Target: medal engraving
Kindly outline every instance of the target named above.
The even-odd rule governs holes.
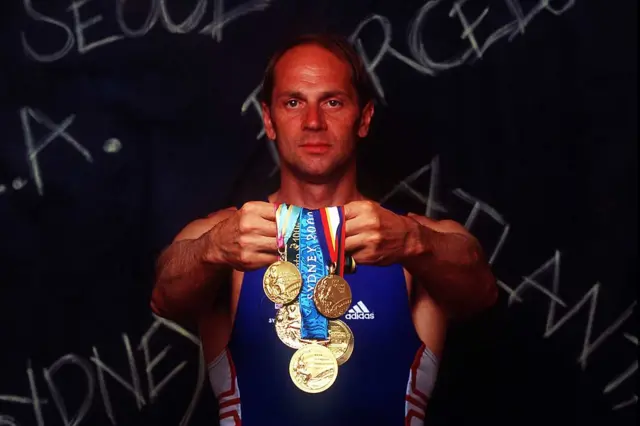
[[[345,314],[352,302],[352,296],[349,284],[339,275],[331,274],[322,278],[315,287],[313,296],[315,305],[320,313],[327,318],[335,319]]]
[[[354,336],[352,331],[345,322],[338,320],[331,320],[329,323],[329,330],[330,340],[326,346],[327,346],[336,358],[338,365],[341,365],[348,361],[352,354],[354,347]]]
[[[295,300],[299,293],[302,287],[302,278],[300,272],[295,265],[290,262],[280,260],[274,263],[268,267],[263,277],[263,289],[268,298],[275,303],[282,304],[288,304]]]
[[[310,344],[304,346],[296,351],[291,359],[289,369],[291,379],[296,386],[303,391],[309,393],[317,393],[322,392],[329,388],[336,380],[338,373],[338,366],[337,361],[330,350],[326,347],[318,344]]]
[[[277,335],[284,344],[293,349],[299,349],[305,344],[301,339],[301,334],[300,330],[301,322],[299,304],[296,302],[282,307],[276,312],[275,325]]]

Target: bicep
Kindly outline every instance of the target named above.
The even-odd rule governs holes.
[[[418,215],[410,212],[408,213],[408,217],[412,218],[422,225],[431,229],[437,232],[444,233],[456,233],[464,235],[470,237],[474,236],[461,224],[453,220],[446,219],[437,221],[422,215]]]
[[[180,231],[174,238],[173,242],[188,240],[197,239],[210,230],[220,222],[230,217],[236,210],[235,208],[226,208],[228,209],[221,210],[214,213],[205,218],[195,220],[191,222],[182,229]]]

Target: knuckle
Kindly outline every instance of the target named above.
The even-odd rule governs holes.
[[[370,215],[368,219],[368,225],[373,229],[379,229],[381,224],[380,222],[380,218],[378,216],[374,215]]]
[[[245,249],[250,246],[251,242],[250,243],[250,238],[246,235],[242,234],[238,239],[238,244],[241,249]]]
[[[243,216],[249,214],[251,214],[254,210],[254,204],[251,202],[245,202],[241,207],[239,211]]]

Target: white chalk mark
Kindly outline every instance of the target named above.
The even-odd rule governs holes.
[[[257,113],[260,118],[261,128],[260,132],[257,134],[256,139],[262,138],[266,133],[264,127],[261,104],[258,98],[259,93],[262,88],[262,84],[259,84],[251,93],[243,103],[241,107],[241,115],[245,115],[249,108],[253,106],[253,110]],[[274,167],[268,176],[271,177],[279,170],[280,165],[280,161],[276,146],[273,140],[269,142],[268,147],[270,155],[274,163]]]
[[[80,357],[73,354],[67,354],[58,359],[50,368],[43,368],[43,375],[51,393],[56,406],[65,426],[75,426],[79,425],[89,411],[92,403],[94,392],[94,386],[95,380],[93,375],[91,366],[87,361]],[[70,364],[78,366],[84,373],[87,380],[86,393],[83,402],[73,418],[69,419],[68,413],[62,397],[56,385],[54,384],[52,376],[65,364]]]
[[[510,225],[497,210],[485,202],[477,198],[472,196],[461,189],[457,188],[452,193],[465,201],[473,205],[473,207],[465,222],[464,227],[469,230],[470,230],[478,215],[481,211],[487,214],[496,222],[503,227],[500,237],[490,256],[488,263],[493,264],[497,256],[504,244],[510,230]]]
[[[550,0],[541,0],[536,4],[534,8],[529,11],[525,17],[517,0],[506,0],[508,3],[509,10],[515,15],[516,20],[514,23],[520,31],[513,31],[508,41],[512,41],[519,33],[524,35],[525,29],[536,16],[541,12],[546,9],[557,16],[561,15],[574,5],[575,1],[574,0],[570,0],[560,9],[554,9],[550,4]]]
[[[562,305],[560,306],[566,307],[565,301],[563,301],[556,295],[549,290],[545,288],[537,282],[533,280],[529,277],[524,276],[521,285],[527,284],[536,289],[547,296],[556,303]]]
[[[137,404],[139,411],[142,407],[146,403],[142,397],[142,388],[140,383],[140,379],[134,357],[130,341],[127,335],[123,332],[123,339],[128,359],[134,387],[139,398],[137,398]]]
[[[169,329],[177,333],[186,338],[196,345],[200,345],[200,341],[198,337],[189,332],[177,324],[164,318],[158,316],[154,314],[152,315],[156,320]]]
[[[457,0],[454,4],[449,14],[450,19],[456,14],[457,14],[463,27],[463,32],[461,36],[461,39],[467,38],[479,58],[483,55],[479,48],[473,31],[481,22],[485,17],[489,11],[489,7],[486,7],[478,18],[470,25],[462,10],[461,6],[469,0]]]
[[[202,34],[209,34],[219,42],[222,42],[222,31],[225,25],[243,16],[251,13],[264,11],[270,6],[273,0],[252,0],[238,6],[228,12],[224,13],[224,0],[214,0],[213,13],[213,21],[199,32]]]
[[[104,142],[103,148],[104,152],[112,154],[114,153],[118,153],[121,149],[122,147],[122,143],[116,138],[111,138]]]
[[[379,79],[375,73],[375,69],[387,53],[404,63],[423,75],[435,75],[435,71],[407,57],[395,49],[390,44],[392,37],[392,26],[388,18],[377,14],[373,14],[362,21],[359,24],[350,36],[350,40],[355,46],[357,51],[361,55],[374,84],[379,95],[386,104],[383,88],[379,81]],[[373,61],[369,62],[364,50],[362,41],[359,37],[361,31],[370,23],[375,21],[380,25],[383,31],[383,41]]]
[[[181,23],[177,24],[172,21],[165,4],[167,0],[159,0],[160,12],[164,26],[169,32],[179,34],[185,34],[190,32],[199,25],[206,11],[207,5],[207,0],[199,0],[192,13]]]
[[[32,403],[37,423],[38,426],[44,426],[44,421],[41,408],[41,403],[45,403],[39,399],[33,370],[31,364],[31,360],[28,360],[27,367],[27,373],[31,394]]]
[[[522,299],[514,292],[514,290],[505,283],[499,279],[496,279],[496,284],[500,287],[504,289],[509,295],[509,300],[513,299],[514,300],[522,303]]]
[[[554,9],[551,5],[551,0],[541,0],[541,4],[543,4],[545,8],[551,12],[555,15],[558,16],[564,13],[575,4],[575,0],[568,0],[566,4],[560,9]]]
[[[632,398],[616,405],[612,408],[615,411],[628,407],[628,406],[636,404],[638,401],[638,396],[634,394]]]
[[[435,156],[428,164],[422,167],[401,181],[392,188],[390,192],[383,196],[378,202],[384,203],[400,191],[408,194],[425,205],[425,216],[435,218],[435,212],[447,212],[447,210],[439,201],[439,177],[440,171],[439,160],[439,156]],[[410,184],[427,172],[430,172],[430,176],[429,193],[426,195],[414,189]]]
[[[15,190],[19,190],[23,188],[27,183],[27,180],[24,179],[20,177],[16,177],[12,182],[12,188]]]
[[[33,400],[31,398],[23,397],[12,395],[0,395],[0,401],[10,402],[13,403],[28,404],[32,404]],[[42,398],[39,402],[43,404],[47,402],[47,400],[43,399]]]
[[[170,347],[168,346],[158,355],[152,360],[150,355],[149,344],[149,340],[162,324],[159,320],[156,320],[142,338],[138,350],[142,349],[146,366],[145,370],[147,377],[149,392],[149,398],[152,403],[156,400],[161,390],[179,371],[183,369],[187,362],[184,361],[177,366],[156,386],[152,371],[154,366],[158,364],[167,353]]]
[[[553,268],[553,288],[557,288],[559,285],[560,271],[560,259],[561,253],[557,250],[556,250],[553,257],[546,262],[523,280],[513,291],[507,303],[511,305],[514,298],[520,295],[526,288],[531,287],[535,288],[548,296],[552,295],[555,300],[563,306],[566,306],[562,300],[555,294],[542,287],[535,278],[543,274],[552,268]]]
[[[614,390],[623,382],[630,377],[637,371],[638,367],[638,361],[636,360],[622,373],[617,377],[608,383],[604,389],[603,393],[607,394]]]
[[[597,304],[600,287],[599,281],[560,319],[554,323],[556,304],[553,300],[550,302],[545,333],[543,337],[548,338],[560,328],[571,318],[590,300],[587,324],[585,330],[582,350],[578,360],[583,370],[586,369],[588,357],[630,317],[636,304],[636,301],[624,312],[620,316],[615,322],[602,332],[598,338],[591,344],[591,338],[593,323],[597,309]],[[558,283],[554,282],[554,286],[553,293],[558,294]]]
[[[19,422],[18,424],[14,418],[8,415],[0,414],[0,426],[19,426]]]
[[[505,0],[506,3],[509,10],[513,15],[516,19],[517,27],[521,35],[525,33],[526,23],[524,20],[524,16],[519,0]],[[509,39],[510,42],[517,34],[517,32],[514,31],[512,35]]]
[[[190,420],[197,405],[200,396],[204,387],[205,381],[205,362],[201,346],[198,342],[199,350],[199,354],[198,381],[196,385],[192,399],[180,423],[180,426],[186,426],[190,425]],[[188,336],[191,334],[187,332]]]
[[[427,69],[432,70],[433,74],[438,71],[442,71],[462,65],[469,57],[474,50],[470,48],[460,55],[452,59],[441,62],[436,62],[429,57],[426,51],[423,41],[423,32],[424,20],[427,14],[442,1],[440,0],[431,0],[422,6],[410,24],[410,29],[408,35],[408,43],[409,49],[414,59]]]
[[[584,371],[585,367],[586,369],[588,356],[595,351],[606,339],[618,330],[627,319],[631,317],[637,303],[637,301],[635,301],[608,327],[603,331],[593,343],[589,342],[592,329],[593,317],[595,316],[597,300],[597,290],[594,290],[595,294],[592,301],[592,308],[590,311],[590,317],[585,334],[585,338],[582,352],[578,360],[581,364]],[[583,297],[586,298],[587,294]]]
[[[265,135],[265,131],[262,119],[262,108],[258,98],[258,94],[262,88],[262,84],[259,84],[250,94],[243,103],[241,107],[241,115],[245,115],[251,106],[252,106],[260,118],[261,130],[256,137],[256,139],[260,139]]]
[[[93,0],[76,0],[71,2],[71,3],[67,10],[72,11],[74,19],[77,44],[78,51],[80,54],[84,54],[94,49],[122,39],[124,37],[120,35],[112,35],[92,43],[86,44],[84,30],[98,23],[103,19],[102,15],[97,15],[86,21],[82,21],[79,10],[82,6]]]
[[[76,115],[70,115],[59,125],[54,124],[51,120],[38,110],[34,110],[28,107],[24,107],[20,109],[20,114],[25,143],[27,150],[27,160],[30,167],[31,175],[36,185],[39,194],[43,196],[43,184],[40,167],[37,156],[42,151],[56,138],[60,137],[73,147],[89,162],[93,162],[93,159],[89,151],[65,131],[73,121]],[[34,143],[33,135],[29,121],[29,116],[52,131],[48,136]]]
[[[624,337],[626,338],[637,346],[638,344],[638,338],[630,334],[626,333],[624,333]]]
[[[104,376],[104,372],[106,372],[126,389],[133,394],[136,399],[137,406],[139,410],[146,404],[143,395],[140,383],[140,379],[138,374],[129,339],[127,335],[123,333],[123,338],[130,368],[133,385],[127,382],[111,368],[106,365],[101,361],[96,347],[92,347],[94,356],[90,359],[97,365],[98,379],[103,400],[107,413],[114,426],[116,423]]]
[[[6,193],[6,186],[4,184],[0,184],[0,194],[4,193],[5,191]]]
[[[352,33],[349,39],[356,49],[366,67],[366,70],[379,96],[383,101],[385,100],[383,88],[378,77],[374,71],[390,47],[391,35],[391,24],[387,18],[379,15],[374,14],[360,22],[360,23]],[[361,40],[358,36],[364,27],[374,20],[378,22],[382,28],[384,36],[382,45],[380,47],[373,60],[369,61]]]
[[[94,357],[90,359],[98,366],[97,373],[99,386],[102,397],[103,402],[107,416],[111,422],[113,426],[117,425],[111,402],[105,382],[103,370],[107,370],[109,368],[100,366],[99,356],[96,348],[94,346],[93,348]],[[113,376],[115,376],[115,373],[111,372],[109,373]]]
[[[153,0],[145,21],[141,27],[137,30],[130,29],[126,23],[124,17],[124,7],[126,0],[116,0],[116,19],[122,32],[129,37],[138,37],[143,36],[149,32],[155,25],[160,15],[160,11],[158,5],[158,0]]]
[[[39,62],[53,62],[62,58],[71,51],[75,43],[72,30],[62,22],[54,19],[36,11],[33,7],[32,0],[23,0],[25,10],[28,16],[37,21],[49,23],[64,30],[66,34],[66,41],[64,46],[56,52],[49,54],[39,54],[31,47],[27,41],[24,31],[21,31],[21,38],[24,54]],[[42,35],[39,31],[37,35]]]
[[[383,104],[386,105],[386,101],[384,95],[384,91],[378,77],[375,73],[375,67],[371,65],[371,64],[364,48],[360,39],[358,39],[354,45],[362,61],[366,68],[367,73],[369,74],[370,80]]]

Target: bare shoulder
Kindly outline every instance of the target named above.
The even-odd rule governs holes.
[[[220,222],[228,218],[236,212],[238,208],[232,207],[219,210],[210,214],[206,217],[194,220],[186,225],[174,238],[174,242],[183,240],[196,239],[198,238],[210,230]]]
[[[435,220],[425,216],[410,212],[406,215],[413,219],[422,225],[432,229],[438,232],[445,233],[457,233],[469,236],[471,236],[470,232],[461,224],[453,220],[448,219],[440,220]]]

